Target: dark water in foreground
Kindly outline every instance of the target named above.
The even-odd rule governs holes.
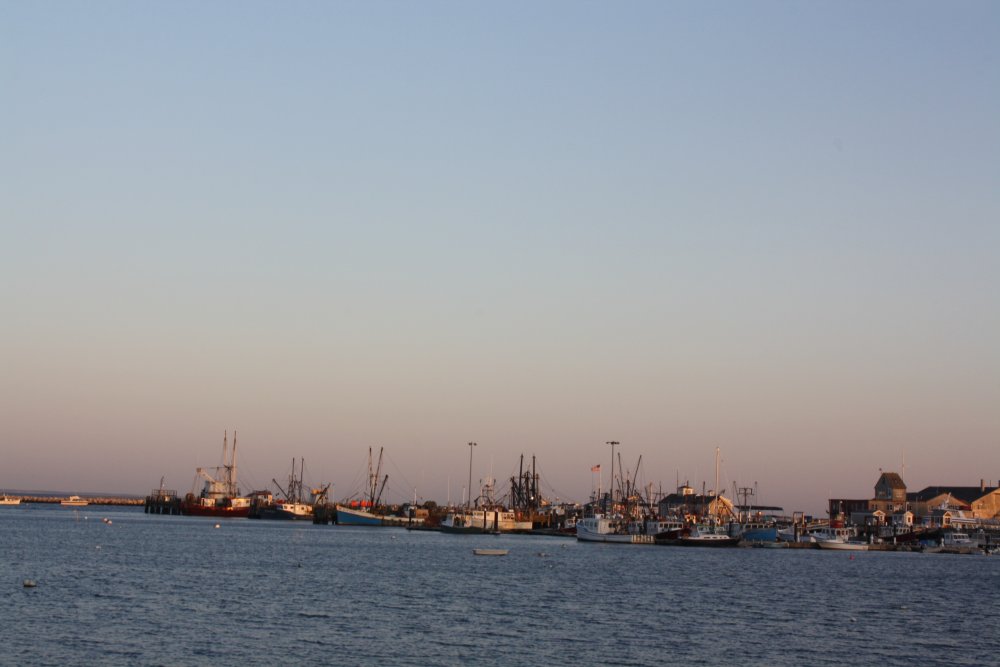
[[[582,544],[561,538],[452,536],[392,529],[345,528],[247,520],[216,520],[143,515],[141,511],[26,506],[0,509],[0,665],[350,665],[528,664],[533,665],[987,665],[1000,663],[1000,557],[888,553],[857,553],[750,549],[724,550]],[[509,548],[509,556],[496,558],[472,556],[473,547]],[[23,589],[25,578],[36,579],[38,588]]]

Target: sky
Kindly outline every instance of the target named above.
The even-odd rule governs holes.
[[[3,2],[0,15],[0,487],[144,494],[160,484],[191,491],[195,468],[219,464],[223,433],[238,429],[240,480],[253,489],[287,477],[292,457],[305,457],[307,483],[333,482],[336,498],[358,491],[370,448],[386,448],[389,500],[461,498],[472,458],[473,480],[515,474],[520,455],[535,456],[547,496],[585,501],[598,463],[606,486],[614,440],[623,463],[657,488],[715,486],[715,451],[721,450],[721,486],[758,486],[758,502],[819,513],[829,497],[870,498],[880,469],[901,472],[911,490],[934,484],[972,485],[1000,479],[1000,10],[996,3],[405,2]]]

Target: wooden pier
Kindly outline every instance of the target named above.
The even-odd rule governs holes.
[[[175,491],[161,488],[158,488],[145,498],[144,505],[144,512],[148,514],[156,514],[181,515],[181,500]]]

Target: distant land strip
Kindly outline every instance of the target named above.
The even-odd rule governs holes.
[[[140,498],[126,497],[81,497],[81,500],[85,500],[89,505],[120,506],[139,506],[144,504],[144,499]],[[67,496],[36,496],[24,495],[20,496],[12,495],[11,498],[20,498],[23,503],[35,503],[58,504],[67,499]]]

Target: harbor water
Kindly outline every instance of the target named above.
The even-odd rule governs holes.
[[[524,536],[464,536],[390,528],[353,528],[294,523],[146,515],[139,509],[77,508],[32,505],[0,509],[0,587],[4,620],[0,627],[0,664],[9,665],[487,665],[979,665],[1000,664],[1000,556],[759,549],[715,549],[586,544],[563,538]],[[476,548],[509,549],[505,557],[474,556]]]

